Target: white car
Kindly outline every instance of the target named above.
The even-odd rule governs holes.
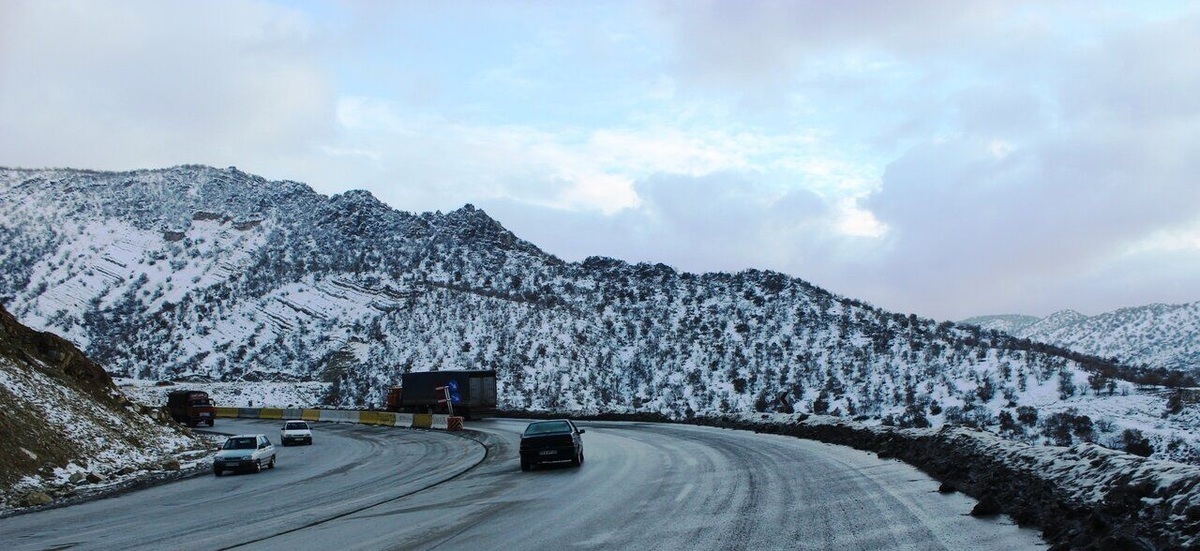
[[[281,429],[280,433],[280,437],[283,447],[293,443],[303,443],[308,445],[312,445],[312,434],[310,425],[307,422],[299,420],[288,420]]]
[[[214,475],[219,476],[225,471],[249,470],[255,472],[260,472],[264,467],[270,469],[275,468],[276,456],[275,448],[266,436],[262,434],[248,434],[229,437],[215,456],[213,464]]]

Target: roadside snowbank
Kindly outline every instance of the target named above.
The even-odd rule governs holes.
[[[131,399],[140,404],[151,407],[165,406],[167,394],[171,391],[181,389],[201,390],[207,392],[215,405],[225,407],[309,408],[319,406],[329,390],[331,384],[319,382],[230,382],[208,383],[176,383],[163,386],[154,381],[114,377],[115,384]]]
[[[62,384],[42,371],[18,365],[8,358],[0,357],[0,402],[6,410],[2,415],[12,421],[15,432],[5,444],[16,448],[12,457],[3,461],[4,467],[22,475],[10,483],[0,485],[0,517],[30,507],[63,505],[91,495],[118,490],[153,479],[173,478],[196,468],[211,454],[211,443],[188,432],[160,423],[129,402],[117,410],[70,386]],[[113,397],[119,404],[123,397],[118,394]]]
[[[945,489],[962,491],[981,501],[973,514],[1007,514],[1021,524],[1041,527],[1045,539],[1058,549],[1183,549],[1200,547],[1200,467],[1167,461],[1152,460],[1087,443],[1066,447],[1027,445],[981,431],[951,427],[936,429],[901,429],[890,427],[864,427],[833,417],[774,414],[753,414],[703,419],[701,424],[789,435],[854,447],[908,462],[943,481]]]

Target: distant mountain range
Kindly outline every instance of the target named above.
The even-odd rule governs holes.
[[[995,427],[1022,406],[1039,407],[1095,389],[1127,393],[1131,385],[1108,378],[1124,371],[1114,362],[976,327],[888,312],[779,273],[751,270],[738,273],[683,273],[661,264],[632,264],[600,256],[568,263],[513,235],[484,212],[469,205],[452,212],[413,214],[392,209],[362,190],[326,197],[297,182],[271,181],[232,169],[185,166],[126,172],[0,169],[0,299],[23,323],[66,336],[114,374],[139,378],[205,381],[325,381],[331,383],[330,406],[374,407],[405,370],[497,369],[503,408],[586,412],[654,412],[680,418],[700,413],[773,410],[786,400],[798,410],[919,426],[952,422]]]
[[[1119,363],[1200,374],[1200,301],[1187,304],[1172,305],[1156,304],[1122,309],[1090,317],[1070,310],[1062,311],[1044,318],[1016,315],[984,316],[967,319],[960,322],[1032,340],[1053,344],[1083,353],[1111,359]]]

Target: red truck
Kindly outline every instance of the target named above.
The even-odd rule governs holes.
[[[167,408],[172,418],[178,422],[184,423],[190,427],[203,423],[213,427],[215,418],[215,408],[207,393],[203,391],[187,390],[179,390],[168,393]]]

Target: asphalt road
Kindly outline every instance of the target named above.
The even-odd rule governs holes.
[[[488,420],[469,423],[474,439],[443,433],[351,425],[316,425],[314,446],[279,448],[278,468],[257,474],[194,478],[118,497],[0,520],[0,541],[5,549],[244,549],[248,550],[359,549],[523,550],[528,549],[968,549],[1046,549],[1035,531],[1017,528],[1005,518],[979,519],[967,515],[975,501],[958,494],[938,494],[937,483],[909,466],[850,449],[787,437],[701,427],[630,423],[583,422],[586,460],[582,468],[552,467],[521,473],[516,451],[524,420]],[[222,429],[266,433],[277,441],[278,422],[227,420]]]

